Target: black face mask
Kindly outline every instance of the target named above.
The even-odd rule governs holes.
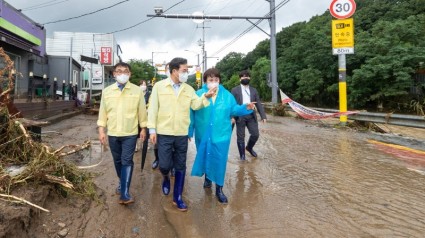
[[[250,79],[243,79],[239,82],[241,82],[241,84],[246,85],[248,85],[250,81]]]

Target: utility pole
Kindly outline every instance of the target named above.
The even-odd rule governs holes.
[[[73,37],[71,37],[70,48],[69,70],[69,79],[68,83],[69,87],[72,87],[72,82],[71,84],[73,69],[72,65],[73,55],[72,57],[73,51]],[[68,100],[71,100],[71,96],[69,93]],[[64,91],[63,93],[65,93]]]
[[[89,100],[89,105],[91,104],[92,94],[92,89],[93,73],[93,63],[91,62],[90,70],[89,85],[89,95],[90,93]],[[94,50],[96,49],[91,49],[91,56],[94,57]]]
[[[277,71],[276,40],[276,27],[275,6],[275,0],[270,0],[270,22],[270,42],[271,62],[271,67],[272,95],[272,103],[277,103],[277,75]]]
[[[276,31],[275,4],[275,0],[267,0],[270,4],[270,16],[263,17],[249,16],[240,16],[218,15],[202,15],[180,14],[164,14],[162,8],[155,7],[155,15],[148,14],[147,17],[157,17],[179,19],[195,19],[200,20],[204,19],[225,20],[240,19],[244,19],[248,21],[256,27],[266,33],[270,37],[271,65],[272,99],[272,103],[277,103],[277,88],[278,90],[277,81],[277,73],[276,50]],[[250,19],[266,19],[270,21],[270,35],[249,20]],[[204,64],[206,61],[206,54],[203,49]]]
[[[202,52],[202,70],[204,73],[207,69],[206,59],[205,42],[205,28],[211,28],[209,27],[205,27],[205,21],[202,22],[202,27],[199,27],[200,28],[202,28],[202,39],[199,39],[198,41],[198,45],[201,46]],[[198,29],[198,25],[197,27]]]

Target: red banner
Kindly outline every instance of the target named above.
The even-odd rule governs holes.
[[[112,48],[110,47],[101,47],[101,52],[100,63],[103,64],[111,65],[112,63]]]
[[[315,110],[304,106],[294,101],[290,98],[281,90],[280,91],[280,92],[282,104],[284,104],[288,103],[293,110],[299,115],[305,119],[316,120],[328,118],[333,117],[337,117],[342,115],[346,115],[355,114],[359,112],[357,111],[338,112],[336,113],[328,113]]]

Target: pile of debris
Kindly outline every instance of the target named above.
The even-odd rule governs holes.
[[[33,139],[28,129],[19,112],[13,105],[10,94],[14,87],[14,83],[12,75],[13,63],[5,52],[0,47],[0,56],[5,66],[0,72],[0,181],[0,199],[13,203],[20,202],[25,203],[43,210],[47,210],[21,198],[12,195],[13,189],[24,184],[38,185],[47,183],[54,184],[56,189],[60,190],[60,194],[70,194],[68,193],[87,195],[93,197],[95,196],[95,189],[89,173],[81,171],[73,164],[69,163],[64,160],[64,156],[77,152],[90,146],[90,141],[86,141],[83,145],[65,145],[58,149],[54,149],[40,142]]]

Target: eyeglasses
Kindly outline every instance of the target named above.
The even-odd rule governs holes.
[[[128,70],[123,70],[125,71],[118,70],[114,71],[118,74],[128,74],[131,72]]]

